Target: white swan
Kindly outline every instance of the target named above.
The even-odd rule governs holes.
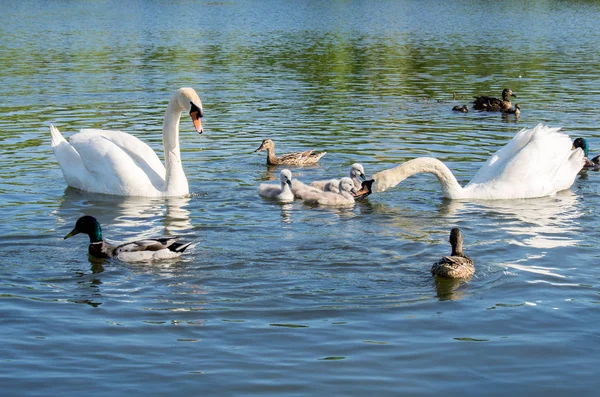
[[[362,181],[366,180],[364,172],[364,167],[358,163],[354,163],[351,167],[349,175],[353,182],[355,189],[361,189]],[[339,186],[339,179],[330,179],[332,180],[312,181],[311,186],[323,191],[328,191],[336,193],[339,193],[338,184]]]
[[[78,189],[91,192],[125,196],[145,196],[149,197],[172,196],[181,196],[189,194],[188,183],[181,164],[179,141],[179,124],[182,111],[189,112],[197,132],[202,133],[201,118],[203,114],[202,104],[196,92],[191,88],[179,88],[172,97],[168,104],[162,128],[165,162],[164,166],[152,148],[134,136],[120,131],[85,129],[71,137],[69,144],[54,125],[50,126],[52,148],[68,185]]]
[[[584,159],[584,154],[582,149],[571,150],[571,139],[558,128],[552,128],[539,124],[534,128],[521,130],[501,149],[491,156],[474,177],[464,188],[460,186],[452,172],[439,160],[432,158],[416,158],[396,167],[374,174],[375,184],[374,191],[381,192],[395,186],[410,176],[422,172],[433,173],[441,184],[443,196],[452,199],[510,199],[542,197],[555,194],[556,192],[570,188],[582,166]]]
[[[351,206],[355,204],[354,196],[356,193],[352,179],[348,177],[345,177],[340,180],[338,187],[339,193],[320,191],[317,189],[312,190],[308,189],[302,192],[302,198],[305,203],[310,204],[316,204],[326,206],[342,207]]]
[[[279,186],[271,184],[260,184],[258,189],[261,196],[267,198],[275,199],[281,202],[290,202],[294,200],[294,195],[292,191],[292,175],[291,170],[285,169],[280,172],[280,181],[281,185]]]

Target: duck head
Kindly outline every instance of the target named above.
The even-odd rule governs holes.
[[[265,139],[261,144],[255,151],[256,152],[258,152],[267,149],[274,149],[274,142],[270,139]]]
[[[510,88],[505,88],[502,92],[502,97],[504,101],[509,101],[511,96],[516,97],[517,97],[516,94],[514,94]]]
[[[581,148],[584,152],[585,157],[588,157],[589,152],[589,148],[588,143],[586,139],[581,137],[579,137],[574,140],[572,147],[572,149]]]
[[[86,216],[88,215],[78,218],[75,226],[73,230],[63,238],[66,239],[78,234],[82,233],[88,235],[90,239],[90,243],[102,242],[102,236],[101,227],[97,220],[92,216]]]

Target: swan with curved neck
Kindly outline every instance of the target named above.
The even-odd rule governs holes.
[[[134,136],[120,131],[85,129],[71,137],[68,143],[57,129],[51,124],[51,146],[68,185],[81,190],[98,193],[126,196],[144,196],[148,197],[181,196],[189,194],[188,182],[182,167],[179,142],[179,126],[182,110],[189,114],[198,133],[203,133],[201,121],[203,114],[202,104],[196,92],[191,88],[181,88],[174,93],[167,106],[162,129],[165,163],[162,163],[152,148]]]
[[[410,176],[420,173],[431,173],[436,176],[441,186],[443,196],[452,199],[512,199],[541,197],[551,195],[570,188],[583,164],[584,153],[582,149],[571,150],[571,139],[558,128],[551,128],[540,124],[531,129],[524,129],[517,133],[509,143],[489,158],[475,176],[466,186],[462,187],[448,167],[438,159],[425,157],[411,160],[396,167],[373,174],[375,184],[373,190],[378,193],[395,186]]]

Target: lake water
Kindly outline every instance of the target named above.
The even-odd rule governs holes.
[[[578,177],[570,191],[542,199],[491,202],[442,200],[436,178],[421,174],[386,192],[373,195],[351,209],[327,209],[265,201],[257,195],[257,184],[277,178],[279,170],[266,168],[264,154],[252,153],[266,137],[274,139],[280,153],[315,147],[328,152],[317,167],[293,169],[294,175],[305,181],[345,175],[353,162],[362,162],[368,175],[419,156],[434,156],[445,162],[463,184],[519,130],[543,122],[589,140],[592,155],[600,153],[600,74],[600,3],[592,1],[496,2],[462,1],[188,1],[2,2],[0,33],[0,307],[2,342],[0,346],[0,388],[5,396],[160,395],[176,392],[188,395],[333,396],[396,395],[597,396],[600,344],[599,173],[587,172]],[[162,154],[160,127],[170,93],[182,86],[194,86],[205,103],[204,135],[196,134],[188,117],[182,119],[181,148],[192,197],[175,199],[119,198],[67,189],[50,147],[49,124],[53,123],[67,136],[86,127],[124,130],[141,138]],[[99,218],[106,238],[119,241],[174,234],[196,242],[181,260],[149,265],[90,260],[85,236],[62,240],[83,213]],[[470,282],[438,283],[429,275],[430,264],[449,252],[448,231],[457,226],[463,229],[466,253],[476,260],[476,274]],[[453,105],[468,103],[475,94],[497,95],[510,86],[523,110],[520,119],[494,114],[451,112]]]

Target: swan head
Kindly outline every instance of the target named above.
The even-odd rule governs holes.
[[[176,94],[175,97],[180,108],[184,110],[189,114],[192,119],[195,128],[197,132],[201,134],[203,130],[201,119],[204,115],[202,104],[200,99],[198,95],[194,89],[188,87],[184,87],[179,89]]]
[[[510,88],[505,88],[502,92],[502,97],[505,101],[509,100],[511,96],[516,97],[517,97],[516,94],[514,94]]]
[[[356,193],[352,179],[348,177],[343,177],[345,178],[340,179],[338,186],[339,191],[342,192],[343,191],[351,193],[353,196],[357,194]]]
[[[87,234],[90,238],[90,243],[101,242],[102,238],[101,227],[97,220],[92,216],[83,216],[78,219],[75,226],[73,230],[63,238],[66,239],[78,234],[81,233]]]
[[[286,183],[290,188],[291,190],[292,186],[292,174],[290,170],[286,169],[285,169],[281,171],[280,176],[280,181],[283,187]]]
[[[358,163],[354,163],[356,164],[352,164],[350,173],[351,177],[359,178],[363,180],[363,181],[367,179],[366,178],[364,173],[364,169],[362,165]]]
[[[258,152],[267,149],[274,149],[274,142],[270,139],[265,139],[261,144],[255,151],[256,152]]]
[[[574,140],[572,147],[572,149],[581,148],[584,152],[585,157],[588,157],[589,151],[589,146],[587,141],[585,138],[579,137]]]

